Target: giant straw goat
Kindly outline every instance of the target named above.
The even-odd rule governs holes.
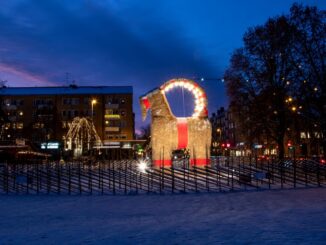
[[[160,87],[151,91],[140,98],[143,120],[145,120],[148,110],[151,109],[151,134],[152,158],[154,167],[170,167],[172,163],[171,158],[171,154],[173,150],[187,148],[190,153],[190,165],[202,166],[209,165],[211,140],[211,133],[212,131],[210,121],[208,120],[207,103],[207,98],[205,92],[199,85],[192,81],[187,79],[172,79],[165,83]],[[195,109],[194,114],[190,117],[176,117],[171,111],[170,107],[166,98],[165,93],[175,87],[182,87],[192,92],[195,98]]]

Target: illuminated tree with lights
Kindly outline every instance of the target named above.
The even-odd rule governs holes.
[[[324,67],[325,47],[325,12],[318,12],[316,8],[304,8],[299,5],[293,5],[290,15],[269,19],[264,25],[249,29],[244,36],[244,47],[236,50],[232,56],[230,65],[225,74],[224,78],[226,82],[231,108],[235,113],[237,120],[237,124],[241,127],[243,132],[251,142],[260,138],[269,138],[277,142],[280,158],[284,158],[284,139],[293,125],[298,125],[299,130],[304,126],[301,122],[303,117],[315,122],[319,120],[323,121],[325,117],[325,108],[323,103],[325,96],[325,71]],[[309,87],[307,81],[311,81]]]

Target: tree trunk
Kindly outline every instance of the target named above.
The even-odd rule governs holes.
[[[322,130],[322,136],[321,134],[322,139],[321,143],[322,142],[323,157],[325,160],[326,158],[326,130],[325,130]],[[322,126],[325,128],[326,125]]]
[[[285,151],[284,146],[284,135],[278,135],[277,141],[278,149],[278,156],[279,160],[285,159],[284,158]]]

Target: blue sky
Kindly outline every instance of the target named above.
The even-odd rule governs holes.
[[[193,0],[159,1],[141,0],[137,1],[119,0],[2,0],[0,4],[0,80],[8,80],[8,86],[27,86],[66,85],[66,73],[69,72],[69,79],[75,80],[78,85],[132,85],[134,89],[134,105],[137,127],[141,125],[137,97],[173,77],[197,78],[202,77],[220,78],[228,64],[230,56],[235,48],[241,47],[243,34],[250,27],[262,24],[270,17],[288,13],[290,7],[294,1],[286,0],[265,1],[261,0],[205,0]],[[210,113],[220,106],[227,105],[227,99],[223,83],[215,81],[208,81],[199,83],[207,90]],[[326,9],[326,0],[296,1],[308,5],[315,5],[321,9]],[[180,96],[171,97],[175,112],[180,114],[180,100]],[[191,101],[186,98],[186,109],[188,115],[191,110]]]

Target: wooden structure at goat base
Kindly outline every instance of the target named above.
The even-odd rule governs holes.
[[[173,150],[187,148],[190,153],[190,164],[193,166],[205,166],[209,164],[210,158],[211,134],[212,130],[210,122],[208,118],[207,103],[207,97],[205,92],[198,84],[191,80],[182,79],[173,79],[168,81],[158,88],[151,91],[145,95],[140,97],[140,101],[143,120],[145,120],[148,110],[151,110],[151,133],[152,159],[154,167],[170,167],[172,163],[171,156]],[[181,87],[189,91],[193,94],[195,101],[195,108],[192,117],[176,117],[171,110],[165,94],[174,87]]]

